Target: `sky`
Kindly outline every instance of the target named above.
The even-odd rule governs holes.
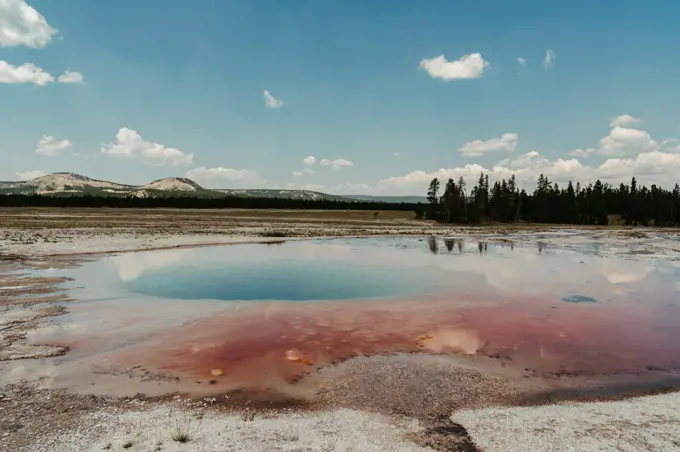
[[[122,183],[141,184],[168,176],[189,177],[207,188],[277,188],[310,189],[339,194],[424,195],[431,178],[466,177],[472,184],[483,170],[494,180],[515,174],[521,186],[531,190],[541,172],[558,183],[603,181],[654,183],[670,188],[680,179],[680,26],[680,2],[671,0],[546,2],[515,0],[511,2],[431,0],[427,2],[336,0],[202,0],[192,3],[154,0],[103,2],[88,0],[0,0],[0,180],[20,180],[62,170]]]

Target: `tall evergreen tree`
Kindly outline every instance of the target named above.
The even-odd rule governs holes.
[[[437,219],[438,215],[439,193],[440,181],[435,177],[431,182],[428,191],[427,198],[430,208],[428,217],[431,219]]]

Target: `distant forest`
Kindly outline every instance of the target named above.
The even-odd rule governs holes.
[[[652,184],[650,188],[638,185],[634,177],[629,185],[621,183],[618,187],[599,181],[584,187],[577,183],[575,187],[570,180],[566,187],[561,187],[541,174],[538,179],[536,188],[531,194],[518,189],[514,175],[508,180],[499,181],[490,186],[488,176],[482,173],[476,184],[469,189],[463,177],[456,182],[450,178],[442,188],[438,179],[432,179],[427,195],[429,204],[426,209],[419,212],[420,216],[448,223],[478,223],[483,221],[504,222],[526,221],[540,223],[603,225],[611,222],[631,225],[670,226],[680,224],[680,188],[677,183],[672,191],[665,190]]]
[[[597,181],[584,187],[578,183],[574,186],[570,180],[565,188],[549,181],[547,177],[540,175],[535,190],[531,193],[518,189],[514,175],[508,180],[503,179],[490,185],[488,176],[482,173],[476,184],[469,189],[463,177],[456,181],[449,179],[443,187],[437,178],[431,181],[427,195],[428,203],[397,203],[362,201],[322,200],[306,200],[279,198],[262,198],[229,196],[217,198],[179,196],[140,198],[84,195],[76,196],[22,195],[14,194],[0,195],[0,207],[88,207],[135,208],[182,208],[205,209],[235,208],[248,209],[310,209],[333,210],[390,210],[415,212],[416,218],[424,218],[446,223],[477,224],[484,222],[510,222],[525,221],[539,223],[599,225],[611,223],[634,225],[672,226],[680,224],[680,188],[677,183],[671,192],[653,185],[649,188],[638,185],[634,177],[629,185],[622,183],[617,186]]]
[[[243,209],[307,209],[330,210],[376,210],[418,211],[423,204],[415,203],[394,203],[362,201],[320,200],[307,200],[283,198],[263,198],[230,196],[213,198],[184,196],[151,197],[147,198],[127,196],[122,197],[83,195],[59,196],[10,194],[0,196],[0,206],[7,207],[84,207],[98,208],[102,207],[121,208],[176,208],[209,209],[234,208]]]

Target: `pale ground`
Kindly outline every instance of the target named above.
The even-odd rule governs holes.
[[[453,421],[464,425],[479,447],[487,451],[521,452],[528,451],[617,451],[631,452],[652,451],[680,451],[680,392],[605,403],[568,403],[550,406],[538,407],[494,408],[455,412],[452,417]]]
[[[37,452],[60,451],[66,452],[99,451],[111,445],[111,450],[123,450],[125,444],[131,444],[127,450],[136,451],[275,451],[425,451],[434,449],[419,446],[409,441],[409,437],[422,431],[423,427],[417,420],[397,419],[345,409],[314,413],[297,413],[263,417],[257,416],[251,421],[244,415],[204,413],[199,409],[187,409],[175,403],[129,410],[124,408],[106,409],[92,413],[74,429],[36,442],[29,450]],[[566,403],[552,406],[517,408],[496,408],[460,411],[453,414],[452,420],[466,428],[479,450],[504,452],[613,451],[631,452],[680,450],[680,394],[675,393],[606,403]],[[178,432],[188,434],[188,443],[176,441]],[[467,450],[442,448],[441,450]]]
[[[680,451],[680,395],[676,393],[612,402],[585,403],[521,408],[502,407],[454,412],[452,420],[466,428],[473,442],[439,441],[418,420],[393,418],[347,409],[305,413],[278,414],[269,419],[259,415],[255,419],[196,408],[176,408],[177,403],[152,403],[92,402],[77,416],[68,415],[69,398],[59,400],[66,408],[45,418],[35,413],[53,410],[51,395],[13,395],[0,387],[0,450],[65,451],[109,450],[158,451],[270,451],[419,451],[423,450],[500,451]],[[511,240],[517,243],[535,244],[539,241],[554,246],[575,249],[596,244],[601,255],[623,254],[652,260],[662,258],[680,262],[680,241],[677,231],[535,227],[454,228],[409,220],[409,213],[381,213],[379,218],[372,213],[333,213],[285,212],[268,219],[272,212],[160,211],[0,209],[0,256],[12,270],[22,265],[50,265],[63,262],[63,255],[276,240],[281,237],[407,235],[471,236],[483,240]],[[0,325],[36,317],[7,304]],[[22,289],[0,275],[0,300]],[[189,443],[182,444],[171,439],[177,428],[190,434]],[[49,431],[40,431],[38,419],[55,426]],[[24,396],[28,409],[16,399]],[[435,449],[421,447],[415,444],[431,444]],[[25,426],[36,424],[34,431]]]
[[[252,420],[243,420],[246,416],[208,413],[202,415],[199,410],[190,410],[166,405],[138,411],[119,410],[112,412],[108,410],[92,414],[79,429],[44,440],[30,449],[36,452],[58,451],[69,452],[100,451],[111,445],[111,450],[123,450],[123,446],[132,443],[126,450],[135,451],[195,451],[199,452],[248,451],[344,451],[379,452],[383,451],[406,452],[427,451],[432,449],[419,447],[404,439],[404,433],[418,431],[418,423],[414,421],[394,421],[382,416],[347,410],[313,413],[293,413],[270,418],[256,417]],[[178,432],[189,434],[188,442],[182,443],[176,441]]]

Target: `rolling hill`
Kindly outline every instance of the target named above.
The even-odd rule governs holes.
[[[323,200],[334,201],[357,202],[365,201],[376,202],[423,202],[425,198],[416,196],[384,196],[354,195],[342,196],[307,190],[253,189],[206,189],[191,179],[180,177],[169,177],[153,181],[143,185],[130,185],[94,179],[70,172],[58,172],[26,181],[14,181],[0,182],[0,194],[18,194],[29,195],[36,194],[52,196],[76,196],[81,195],[104,196],[126,196],[144,198],[181,196],[207,198],[232,197],[273,198],[292,199],[310,201],[319,201]]]
[[[268,189],[217,189],[217,191],[229,196],[253,197],[260,198],[282,198],[289,199],[312,200],[328,200],[349,201],[353,201],[356,199],[307,190],[290,190]]]
[[[344,198],[348,198],[354,200],[374,202],[402,203],[427,203],[427,196],[391,196],[369,195],[343,195]]]
[[[145,197],[182,195],[189,196],[209,196],[218,197],[223,195],[214,191],[205,189],[195,182],[188,179],[174,177],[157,180],[141,186],[122,184],[94,179],[68,172],[60,172],[39,177],[28,181],[10,182],[0,182],[0,194],[35,194],[57,196],[91,195],[100,196],[128,196]]]

